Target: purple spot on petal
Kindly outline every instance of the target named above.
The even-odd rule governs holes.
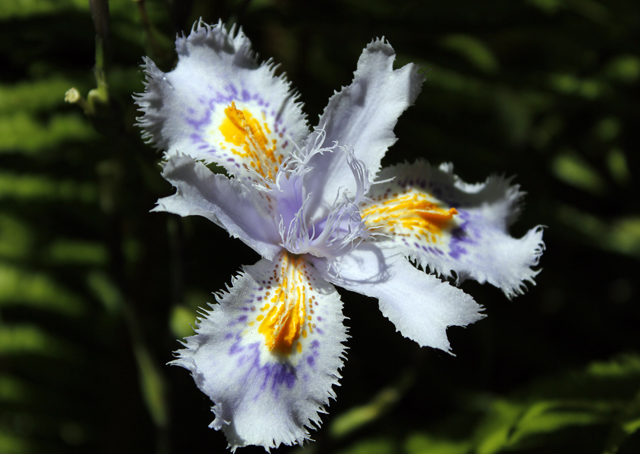
[[[451,242],[449,246],[450,250],[449,254],[452,258],[457,259],[462,255],[466,254],[467,250],[464,246],[464,244],[475,244],[476,240],[470,237],[467,232],[466,229],[470,221],[465,221],[461,226],[457,227],[451,231],[452,238]]]
[[[462,255],[466,254],[467,252],[467,250],[461,247],[458,247],[453,250],[450,251],[449,254],[452,258],[457,259]]]
[[[200,131],[205,126],[209,124],[211,120],[211,110],[206,110],[205,114],[202,118],[198,119],[194,118],[186,118],[185,120],[189,125],[193,126],[196,130]]]
[[[236,336],[236,342],[230,347],[229,351],[229,355],[234,355],[243,351],[245,349],[244,348],[240,346],[240,336],[239,332]]]

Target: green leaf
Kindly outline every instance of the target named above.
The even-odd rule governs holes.
[[[67,358],[73,355],[72,347],[67,343],[58,338],[47,333],[41,328],[35,325],[15,325],[11,326],[5,325],[0,328],[0,355],[15,355],[32,354],[46,356],[56,358]]]
[[[618,148],[612,148],[609,152],[607,158],[607,162],[611,175],[618,184],[626,186],[630,180],[630,174],[628,162],[625,154],[623,150]]]
[[[170,319],[170,327],[174,336],[178,338],[184,338],[194,334],[193,326],[195,326],[196,314],[191,309],[181,305],[176,305],[173,309]]]
[[[467,454],[471,452],[472,443],[469,441],[457,441],[449,440],[426,434],[415,434],[408,437],[405,444],[405,450],[407,454]]]
[[[61,180],[56,180],[45,176],[29,174],[18,174],[6,172],[0,172],[0,202],[4,199],[39,200],[39,201],[50,200],[80,201],[86,203],[92,203],[96,201],[97,197],[97,189],[95,183],[83,182],[69,179]]]
[[[17,112],[32,113],[40,112],[49,110],[55,107],[64,105],[64,93],[72,86],[76,84],[73,80],[60,77],[52,77],[46,79],[31,81],[26,81],[15,84],[0,84],[0,116],[5,116],[13,114]]]
[[[21,402],[29,399],[30,392],[29,387],[25,385],[23,381],[10,376],[0,375],[0,402]]]
[[[571,151],[566,151],[558,153],[554,158],[552,165],[553,171],[557,178],[570,185],[584,190],[594,194],[602,194],[605,189],[605,183],[596,170],[592,168],[589,164],[576,153]]]
[[[23,438],[15,435],[11,433],[7,433],[4,429],[0,428],[0,451],[4,454],[22,454],[32,452],[32,446]]]
[[[331,435],[337,438],[343,437],[352,432],[372,422],[386,414],[400,399],[413,382],[415,377],[413,369],[408,369],[404,371],[393,385],[381,389],[367,404],[354,407],[337,416],[332,422],[330,427]]]
[[[21,0],[3,0],[0,4],[0,20],[24,17],[38,14],[40,15],[73,9],[80,10],[88,10],[88,2],[80,0],[31,0],[27,1]]]
[[[163,428],[167,426],[169,420],[166,395],[166,384],[162,374],[151,358],[147,349],[139,344],[135,344],[134,349],[138,365],[140,385],[145,403],[150,414],[156,426]]]
[[[107,261],[107,252],[103,244],[95,242],[65,239],[55,239],[50,245],[47,256],[49,260],[57,264],[75,264],[92,265],[96,266],[101,265],[105,265]]]
[[[609,78],[622,82],[631,84],[638,80],[640,76],[640,58],[635,55],[621,55],[613,58],[605,68],[604,71]]]
[[[503,400],[497,400],[491,406],[490,412],[478,429],[475,435],[478,454],[488,454],[497,452],[505,446],[509,446],[509,440],[511,431],[523,411],[523,405]]]
[[[608,222],[596,216],[573,207],[569,206],[559,206],[557,210],[557,217],[559,221],[584,236],[587,242],[600,248],[613,251],[623,255],[634,257],[640,257],[640,216],[614,219]]]
[[[608,452],[615,452],[615,448],[640,427],[640,358],[636,355],[625,355],[608,362],[594,363],[584,370],[573,372],[539,381],[509,398],[496,399],[489,404],[487,412],[475,432],[476,451],[480,454],[491,454],[507,450],[516,450],[526,446],[545,446],[551,436],[568,428],[592,426],[609,426],[612,432],[608,445]],[[606,440],[601,440],[603,449]]]
[[[484,43],[476,37],[471,35],[455,34],[447,35],[441,39],[441,45],[445,48],[455,51],[464,57],[477,68],[486,73],[491,74],[496,73],[499,69],[497,60],[491,49]]]
[[[45,274],[26,271],[17,266],[0,263],[0,308],[10,306],[26,306],[56,312],[70,316],[77,316],[82,314],[85,308],[83,300],[72,292],[54,281],[51,277]]]
[[[65,142],[76,141],[84,142],[98,138],[93,128],[78,112],[53,115],[48,123],[43,123],[27,113],[19,110],[13,114],[7,114],[0,116],[0,153],[13,152],[17,150],[33,153],[54,148]]]
[[[33,251],[34,238],[31,226],[16,217],[4,214],[0,214],[0,257],[7,259],[27,258]],[[2,275],[0,272],[0,280]]]
[[[365,440],[355,443],[348,448],[338,452],[338,454],[395,454],[398,452],[397,447],[393,440],[389,438],[377,438],[373,439]]]
[[[100,301],[107,312],[112,315],[119,313],[122,309],[123,299],[119,289],[114,284],[104,272],[98,271],[93,271],[87,274],[87,285],[96,298]]]

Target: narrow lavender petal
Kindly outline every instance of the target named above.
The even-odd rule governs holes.
[[[232,237],[237,237],[265,258],[273,259],[281,250],[279,244],[280,238],[273,215],[273,210],[267,197],[255,188],[246,186],[219,174],[214,174],[204,165],[185,155],[177,155],[170,158],[164,166],[163,175],[177,190],[176,194],[159,200],[155,211],[164,211],[184,216],[196,215],[204,217],[226,229]]]
[[[326,134],[324,141],[325,146],[330,146],[335,142],[353,152],[355,158],[363,163],[372,180],[380,169],[380,162],[387,150],[396,140],[393,130],[399,117],[414,101],[420,91],[424,76],[419,73],[417,65],[409,64],[397,70],[393,69],[395,53],[392,47],[383,40],[378,39],[369,44],[364,50],[358,62],[352,83],[332,96],[317,126]],[[326,204],[332,203],[338,190],[342,188],[356,194],[356,183],[352,176],[347,153],[325,153],[315,155],[309,164],[315,169],[315,180],[307,187],[315,198],[319,198]],[[320,205],[321,201],[311,202]]]

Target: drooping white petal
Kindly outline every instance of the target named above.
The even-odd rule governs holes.
[[[464,183],[455,176],[451,165],[444,165],[436,170],[423,160],[412,164],[402,164],[384,169],[380,174],[381,179],[395,178],[391,181],[373,186],[369,194],[371,201],[361,205],[368,226],[381,234],[378,238],[387,247],[393,246],[417,261],[424,268],[428,267],[446,276],[455,271],[460,279],[470,277],[482,283],[487,281],[501,289],[510,297],[523,292],[526,282],[534,283],[533,279],[539,271],[530,269],[537,264],[544,248],[542,240],[542,228],[538,226],[519,239],[511,237],[508,233],[508,227],[515,220],[523,194],[517,186],[511,186],[508,179],[492,176],[483,183],[474,185]]]
[[[364,242],[350,253],[341,257],[338,263],[328,263],[318,260],[314,262],[318,268],[323,269],[327,278],[337,286],[378,299],[381,312],[393,322],[402,335],[416,341],[419,345],[437,348],[449,352],[450,346],[446,334],[447,326],[465,326],[483,318],[482,309],[469,295],[432,275],[427,274],[415,268],[397,251],[381,249],[374,242]]]
[[[272,202],[267,195],[250,186],[246,186],[219,174],[214,174],[203,164],[185,155],[174,155],[164,165],[162,176],[178,189],[176,194],[159,200],[155,211],[165,211],[183,216],[196,215],[205,217],[227,230],[231,236],[239,238],[265,258],[272,259],[280,252],[281,248],[278,244],[280,239],[274,219]]]
[[[347,336],[343,325],[342,304],[334,287],[320,278],[318,272],[301,258],[284,252],[273,262],[263,259],[253,266],[247,267],[233,282],[229,292],[219,295],[217,304],[198,321],[195,335],[186,339],[185,348],[178,351],[178,358],[172,363],[190,370],[197,386],[214,401],[213,411],[215,418],[210,427],[224,431],[231,449],[249,445],[261,445],[267,449],[304,442],[309,436],[308,429],[321,425],[320,413],[335,395],[332,386],[337,385]]]
[[[319,122],[318,128],[326,134],[325,143],[332,144],[337,141],[339,145],[353,151],[355,157],[363,163],[370,176],[374,178],[380,168],[380,162],[386,151],[396,140],[393,130],[401,113],[413,103],[419,92],[424,78],[419,72],[417,65],[409,64],[397,70],[392,69],[395,53],[392,47],[383,40],[378,39],[369,44],[364,50],[360,58],[351,84],[332,96]],[[315,155],[309,164],[314,168],[314,181],[308,185],[309,191],[317,197],[321,196],[328,203],[332,202],[339,188],[344,188],[355,193],[356,189],[347,161],[348,155],[344,153],[324,153]]]
[[[169,155],[183,153],[207,163],[215,162],[237,177],[273,179],[278,167],[294,148],[293,142],[301,143],[309,132],[299,104],[285,79],[274,75],[274,66],[270,63],[259,65],[251,49],[251,43],[242,32],[234,27],[228,32],[220,22],[212,27],[200,21],[196,24],[188,37],[180,37],[175,41],[179,59],[177,67],[166,74],[159,70],[150,59],[146,58],[144,67],[147,77],[145,92],[137,96],[137,102],[144,115],[138,119],[145,137]]]

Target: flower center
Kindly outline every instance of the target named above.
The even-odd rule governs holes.
[[[300,336],[306,337],[307,333],[304,329],[306,312],[309,301],[307,294],[308,279],[305,268],[307,262],[301,257],[297,257],[287,253],[283,253],[280,263],[276,263],[275,273],[279,274],[276,279],[279,284],[269,302],[260,310],[267,315],[259,315],[257,319],[260,323],[258,332],[265,337],[266,345],[270,351],[289,355],[293,345]],[[297,346],[298,353],[303,348],[298,341]]]
[[[440,207],[438,203],[428,200],[426,194],[409,189],[402,194],[385,194],[373,202],[380,202],[369,205],[362,204],[362,216],[367,227],[380,232],[402,236],[409,236],[414,235],[418,238],[434,243],[438,242],[438,237],[444,229],[449,228],[458,212],[455,208],[444,209]]]
[[[267,136],[271,131],[266,121],[260,122],[247,109],[241,110],[236,108],[234,101],[224,110],[225,116],[219,128],[227,143],[232,144],[238,148],[231,148],[232,153],[242,158],[245,167],[249,168],[246,163],[261,176],[266,179],[273,181],[283,158],[282,154],[276,154],[276,139],[269,140]]]

